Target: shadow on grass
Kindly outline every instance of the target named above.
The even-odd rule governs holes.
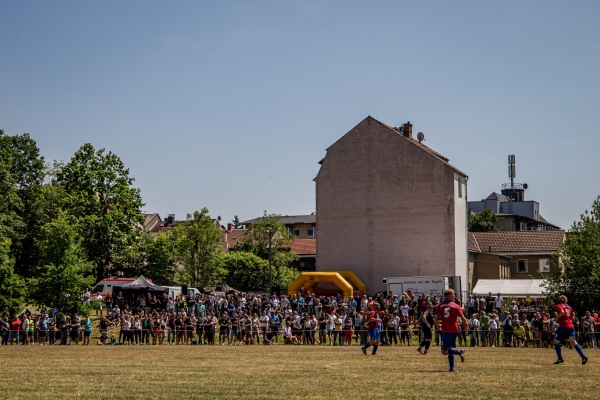
[[[450,372],[446,370],[422,370],[418,372],[421,373],[429,373],[436,374],[434,373],[446,374],[450,374]],[[456,373],[455,371],[454,373]]]

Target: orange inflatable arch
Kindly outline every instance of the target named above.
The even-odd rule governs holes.
[[[366,291],[366,287],[362,281],[351,271],[322,271],[320,272],[302,272],[288,287],[288,293],[295,293],[305,286],[308,291],[312,292],[318,283],[333,283],[344,293],[344,297],[349,298],[354,296],[354,288],[356,288],[364,294]]]

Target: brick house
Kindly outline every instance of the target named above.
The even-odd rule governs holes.
[[[488,232],[469,232],[469,278],[472,288],[476,284],[478,279],[526,279],[530,278],[541,279],[554,272],[555,266],[552,260],[565,238],[565,230],[541,230],[539,231],[510,231]]]

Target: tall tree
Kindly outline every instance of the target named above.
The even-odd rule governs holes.
[[[268,270],[269,266],[268,261],[263,259],[252,253],[241,251],[235,251],[227,254],[223,257],[223,265],[227,272],[226,282],[237,290],[245,291],[256,290],[262,290],[269,285],[268,276]]]
[[[160,233],[156,238],[152,238],[148,232],[140,231],[138,237],[133,240],[131,245],[115,256],[115,264],[119,265],[120,271],[126,276],[135,277],[141,275],[151,278],[153,282],[162,285],[169,285],[174,283],[176,274],[174,256],[174,243],[164,234]]]
[[[286,269],[290,266],[292,262],[298,259],[298,256],[292,251],[290,246],[293,239],[291,232],[287,229],[285,225],[279,222],[281,216],[277,214],[268,214],[264,211],[263,216],[259,218],[249,229],[243,240],[236,247],[236,251],[245,251],[253,253],[263,259],[268,261],[269,267],[266,272],[268,276],[267,282],[271,282],[274,285],[280,285],[287,286],[289,278],[283,280],[280,278],[290,275]]]
[[[500,219],[492,209],[485,209],[480,212],[473,212],[469,213],[468,218],[468,230],[471,232],[491,232],[501,230],[495,225]]]
[[[147,256],[145,270],[148,275],[157,283],[163,285],[170,285],[176,283],[175,278],[176,274],[175,265],[174,243],[164,234],[160,233],[155,239],[150,238],[147,247]]]
[[[218,222],[211,219],[207,208],[187,215],[187,221],[177,225],[171,233],[175,246],[176,261],[183,266],[182,279],[194,287],[201,287],[218,284],[225,277],[225,271],[222,266],[222,256],[224,252],[224,245],[222,241],[222,235]]]
[[[549,277],[546,289],[550,299],[557,301],[560,294],[566,295],[569,299],[569,303],[578,311],[589,311],[600,308],[600,196],[593,202],[591,212],[585,211],[580,217],[579,221],[574,222],[558,252],[556,260],[558,267],[553,275]]]
[[[0,222],[8,236],[12,240],[11,251],[15,259],[15,270],[20,274],[26,276],[30,275],[30,267],[37,262],[34,239],[40,227],[39,222],[33,215],[34,207],[45,177],[45,166],[36,143],[27,133],[21,135],[9,136],[0,129],[0,204]]]
[[[100,279],[120,270],[117,254],[126,250],[139,234],[142,228],[143,218],[141,211],[143,204],[139,189],[132,187],[134,180],[120,158],[111,152],[106,153],[104,149],[96,151],[91,144],[85,144],[75,154],[71,160],[60,168],[57,177],[58,181],[64,188],[67,195],[64,209],[77,221],[76,225],[83,240],[82,245],[89,260],[94,263],[96,279]]]
[[[86,258],[83,250],[79,243],[81,239],[77,229],[71,224],[70,219],[62,213],[57,219],[44,225],[41,229],[40,235],[36,243],[40,252],[40,260],[35,272],[35,277],[28,280],[28,286],[30,290],[30,296],[36,305],[52,307],[56,307],[63,312],[69,312],[72,307],[78,303],[78,296],[83,293],[86,287],[90,287],[96,280],[92,275],[93,265]]]
[[[21,277],[15,273],[13,268],[14,262],[10,255],[10,246],[11,242],[9,238],[3,237],[0,233],[0,313],[7,311],[14,312],[22,304],[24,292],[24,283]]]

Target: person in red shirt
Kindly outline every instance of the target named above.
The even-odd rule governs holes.
[[[568,339],[570,343],[576,350],[581,357],[583,366],[588,362],[588,358],[584,353],[581,347],[577,342],[575,338],[575,332],[572,320],[574,315],[574,311],[567,303],[567,297],[562,294],[559,298],[559,303],[556,307],[557,311],[557,320],[560,327],[556,330],[556,334],[553,342],[558,358],[553,364],[560,364],[564,362],[561,349],[561,340]]]
[[[378,315],[379,303],[372,301],[369,305],[370,311],[368,315],[368,327],[369,341],[365,345],[361,347],[363,354],[367,354],[366,351],[372,344],[373,346],[372,355],[376,355],[377,350],[380,342],[380,335],[382,322]]]
[[[462,323],[467,326],[468,322],[460,306],[454,302],[455,298],[455,293],[453,289],[448,289],[444,291],[444,300],[436,308],[436,314],[437,318],[434,320],[438,329],[441,327],[442,335],[442,344],[441,348],[442,354],[448,356],[449,366],[449,372],[454,372],[454,356],[459,355],[463,363],[465,359],[464,350],[456,350],[456,339],[459,333],[458,319],[460,318]]]
[[[18,345],[19,345],[20,339],[20,334],[21,324],[22,322],[19,317],[15,315],[12,319],[11,321],[11,325],[9,337],[10,344],[12,345],[13,343],[14,338],[16,338],[17,344]]]

